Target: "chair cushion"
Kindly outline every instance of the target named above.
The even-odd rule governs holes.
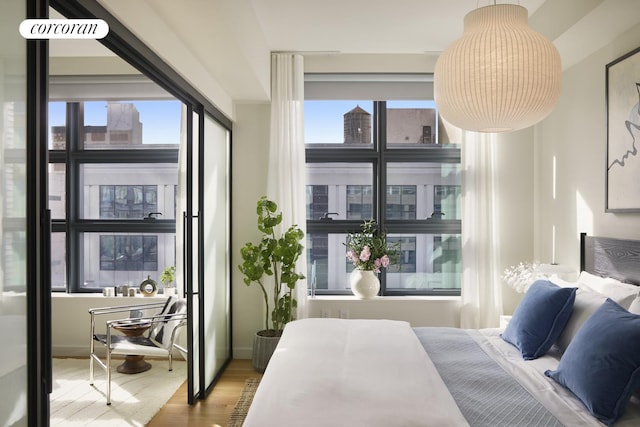
[[[175,296],[170,296],[164,306],[161,312],[157,315],[155,317],[163,320],[154,323],[149,335],[150,340],[160,346],[166,348],[170,345],[173,331],[180,322],[180,320],[165,320],[165,316],[182,313],[186,313],[186,301]]]
[[[157,345],[148,338],[143,336],[129,336],[111,335],[111,354],[128,355],[140,355],[165,357],[169,353],[166,349],[158,347]],[[97,334],[93,337],[106,346],[106,334]]]

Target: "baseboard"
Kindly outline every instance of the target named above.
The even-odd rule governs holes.
[[[233,350],[233,358],[236,359],[252,359],[252,347],[234,347]]]
[[[52,348],[52,357],[60,357],[89,358],[89,349],[88,345],[86,346],[57,346],[53,345]]]
[[[52,346],[52,357],[64,357],[85,358],[89,358],[89,350],[88,346]],[[233,359],[252,359],[252,347],[237,347],[233,349]],[[183,358],[180,352],[174,350],[174,360],[182,360]],[[101,354],[103,357],[107,354]]]
[[[52,346],[52,357],[89,358],[89,346]],[[186,360],[180,351],[173,349],[173,360],[175,361]],[[96,352],[100,357],[105,358],[106,356],[106,350],[103,348],[96,348]],[[167,360],[167,357],[150,356],[146,356],[147,359]],[[114,355],[112,359],[120,359],[124,356]],[[249,358],[251,358],[251,352],[250,354]]]

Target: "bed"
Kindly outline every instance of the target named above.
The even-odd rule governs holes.
[[[570,282],[557,278],[538,281],[527,291],[506,328],[473,330],[435,327],[411,327],[407,322],[388,320],[329,319],[302,319],[288,324],[261,381],[244,423],[245,427],[296,426],[439,426],[609,426],[623,427],[640,425],[640,298],[638,294],[640,275],[640,242],[581,235],[581,270],[578,280]]]

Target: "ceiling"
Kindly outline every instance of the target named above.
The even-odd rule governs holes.
[[[441,52],[463,33],[463,17],[478,5],[485,6],[489,4],[488,0],[328,0],[321,1],[292,0],[251,0],[251,4],[271,50],[284,51],[358,53],[408,53]],[[545,0],[520,0],[520,4],[532,14]]]
[[[268,100],[270,83],[270,53],[275,51],[298,52],[305,54],[305,66],[317,66],[319,60],[335,64],[348,58],[374,57],[387,65],[370,65],[393,71],[392,55],[416,58],[435,57],[462,34],[464,15],[479,6],[485,6],[494,1],[486,0],[183,0],[179,4],[173,0],[97,0],[110,12],[204,93],[223,94],[234,102]],[[553,41],[561,54],[564,69],[571,66],[640,21],[640,2],[636,0],[500,0],[496,3],[515,3],[527,8],[531,27]],[[87,46],[66,47],[61,43],[51,49],[53,55],[63,56],[89,55]],[[427,60],[422,71],[431,71]],[[103,51],[95,55],[109,55]]]

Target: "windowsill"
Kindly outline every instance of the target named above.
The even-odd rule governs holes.
[[[134,297],[125,296],[125,297],[120,294],[117,296],[105,296],[101,293],[78,293],[56,292],[52,292],[52,298],[72,298],[77,299],[81,298],[92,299],[117,300],[122,300],[129,301],[135,299],[137,300],[148,301],[161,298],[162,299],[166,298],[166,295],[162,294],[158,294],[154,296],[146,297],[139,294]]]
[[[369,299],[361,299],[353,295],[317,295],[313,297],[308,297],[308,301],[318,300],[327,301],[354,301],[373,302],[396,301],[456,301],[460,300],[460,296],[455,296],[451,295],[447,296],[423,295],[407,296],[379,296]]]
[[[307,303],[309,317],[330,318],[375,319],[389,319],[409,322],[412,326],[436,326],[459,327],[460,321],[461,297],[457,296],[414,295],[400,296],[379,296],[369,299],[361,299],[352,295],[323,295],[308,299]]]

